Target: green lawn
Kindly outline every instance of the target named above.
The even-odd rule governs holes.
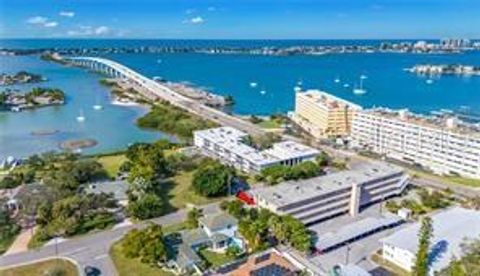
[[[211,267],[216,268],[233,261],[235,260],[235,257],[231,257],[226,255],[227,254],[216,253],[211,251],[207,249],[202,249],[199,251],[199,255],[206,261],[208,267]]]
[[[77,268],[74,264],[69,261],[62,259],[57,260],[52,260],[44,261],[28,265],[22,266],[17,267],[4,270],[0,270],[0,275],[5,276],[37,276],[52,275],[75,276],[79,275]],[[63,269],[66,273],[60,274],[61,273],[55,274],[48,274],[46,273],[51,272],[57,267]]]
[[[0,237],[0,255],[7,251],[16,238],[20,232],[20,228],[18,226],[17,229],[14,230],[8,233],[9,234],[5,233],[6,234],[4,237]]]
[[[263,128],[268,129],[280,128],[281,126],[281,125],[278,121],[274,120],[266,120],[259,123],[258,124],[259,126]]]
[[[97,159],[97,161],[101,164],[102,164],[107,173],[110,178],[114,178],[116,177],[120,167],[127,159],[125,155],[123,154],[119,154],[117,155],[102,156]]]
[[[211,198],[211,199],[198,195],[194,191],[191,187],[194,171],[190,172],[183,172],[183,171],[178,174],[170,179],[171,186],[168,192],[169,201],[172,206],[176,208],[184,208],[188,203],[198,205],[202,205],[210,203],[217,201],[220,201],[225,198]]]
[[[129,276],[133,275],[152,276],[169,276],[174,274],[162,270],[162,269],[145,264],[141,263],[139,259],[131,259],[127,258],[122,254],[121,249],[121,240],[112,246],[110,250],[110,256],[112,259],[117,270],[119,276]]]

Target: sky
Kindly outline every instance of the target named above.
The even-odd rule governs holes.
[[[0,0],[0,38],[132,38],[173,39],[404,39],[456,37],[473,38],[480,38],[480,0],[276,0]]]

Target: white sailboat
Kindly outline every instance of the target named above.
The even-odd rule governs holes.
[[[433,79],[430,78],[425,81],[427,84],[433,84],[434,83]]]
[[[259,85],[255,82],[250,82],[249,86],[250,84],[250,87],[254,88],[258,86]]]
[[[365,94],[366,92],[366,91],[363,87],[363,80],[366,78],[363,74],[360,78],[360,86],[358,87],[354,87],[353,92],[354,94],[358,95]]]
[[[93,109],[99,111],[97,110],[102,110],[103,108],[102,104],[101,106],[98,99],[98,97],[94,106],[93,104]]]
[[[294,89],[295,92],[298,92],[302,90],[303,89],[299,86],[295,86]]]
[[[85,117],[83,113],[83,110],[80,110],[80,115],[76,117],[76,120],[79,122],[83,122],[85,121]]]
[[[343,87],[347,88],[351,86],[347,83],[346,83],[342,85],[344,86]]]
[[[341,81],[338,77],[334,79],[334,82],[337,83],[341,83],[339,82]]]

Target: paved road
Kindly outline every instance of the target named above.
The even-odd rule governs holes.
[[[0,267],[4,267],[15,266],[58,256],[69,258],[77,262],[81,270],[87,265],[93,266],[98,268],[102,271],[102,275],[117,275],[115,268],[109,254],[109,250],[113,243],[118,240],[126,233],[130,230],[136,227],[143,227],[147,223],[138,223],[140,224],[131,225],[104,231],[77,238],[70,239],[57,243],[58,254],[57,256],[55,244],[44,246],[39,249],[0,257]],[[186,218],[187,211],[183,209],[173,213],[151,220],[154,223],[165,225],[181,222]],[[218,203],[202,206],[205,214],[211,214],[219,211]]]
[[[148,78],[141,74],[121,64],[108,59],[95,57],[72,57],[66,59],[78,66],[85,67],[112,75],[114,77],[120,78],[135,86],[137,91],[151,99],[157,99],[166,101],[185,110],[193,113],[205,118],[223,125],[234,127],[253,135],[259,135],[266,132],[260,127],[244,120],[203,104],[199,101],[183,96],[183,95],[160,83]]]
[[[480,197],[480,189],[478,188],[471,187],[458,184],[450,184],[437,181],[420,177],[412,178],[411,184],[418,186],[430,188],[435,189],[440,189],[442,190],[448,188],[458,195],[467,198],[471,198]]]

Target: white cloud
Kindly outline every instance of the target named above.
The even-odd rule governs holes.
[[[94,34],[99,35],[104,35],[109,33],[110,31],[110,29],[106,26],[100,26],[94,29]]]
[[[36,16],[28,18],[26,22],[33,25],[46,27],[47,28],[51,28],[55,27],[59,25],[58,22],[54,21],[48,21],[50,20],[46,17],[40,16]]]
[[[42,25],[48,22],[48,18],[40,16],[35,16],[27,19],[27,23],[37,25]]]
[[[49,28],[57,27],[58,26],[58,22],[54,21],[50,21],[52,22],[47,22],[42,26]]]
[[[60,16],[67,17],[71,18],[75,16],[75,12],[71,11],[60,11],[59,14]]]
[[[67,31],[67,35],[72,36],[100,36],[105,35],[110,33],[110,28],[106,26],[100,26],[96,27],[88,26],[80,25],[77,30],[71,30]]]
[[[204,19],[200,16],[196,16],[198,17],[194,17],[190,19],[190,23],[195,24],[200,24],[204,23]]]

